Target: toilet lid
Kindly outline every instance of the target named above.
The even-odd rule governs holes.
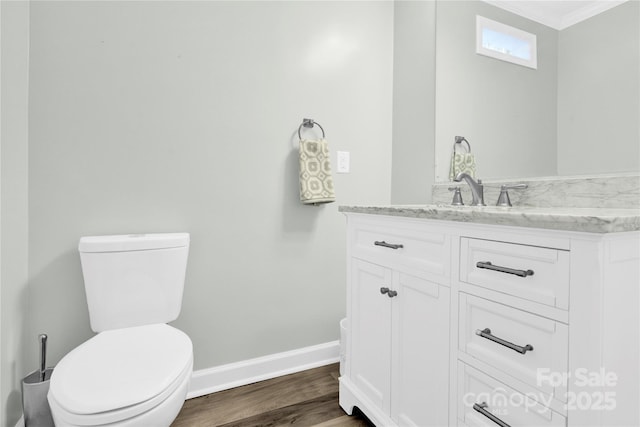
[[[156,324],[101,332],[78,347],[65,356],[54,369],[50,384],[50,393],[64,410],[74,414],[87,415],[116,410],[148,401],[164,391],[174,383],[192,361],[192,342],[186,334],[166,324]]]

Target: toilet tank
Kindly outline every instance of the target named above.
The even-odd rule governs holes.
[[[148,234],[81,237],[78,247],[83,273],[91,326],[94,332],[151,324],[171,322],[177,318],[181,308],[190,239],[189,233],[164,233],[162,234]]]

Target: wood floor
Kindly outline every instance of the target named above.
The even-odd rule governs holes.
[[[211,427],[215,426],[232,427],[272,427],[293,425],[303,427],[373,427],[362,415],[347,416],[338,403],[338,386],[339,364],[330,365],[219,392],[186,401],[181,411],[171,427]]]

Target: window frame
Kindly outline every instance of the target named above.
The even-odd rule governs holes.
[[[476,53],[485,56],[512,63],[537,70],[537,35],[519,29],[484,17],[476,14]],[[530,47],[531,58],[527,60],[505,53],[483,47],[483,29],[488,29],[497,32],[522,40],[528,43]]]

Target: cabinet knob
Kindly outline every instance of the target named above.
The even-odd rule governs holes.
[[[390,298],[392,298],[398,295],[397,291],[393,290],[391,290],[387,287],[381,287],[380,289],[380,293],[383,294],[388,294],[386,295]]]

